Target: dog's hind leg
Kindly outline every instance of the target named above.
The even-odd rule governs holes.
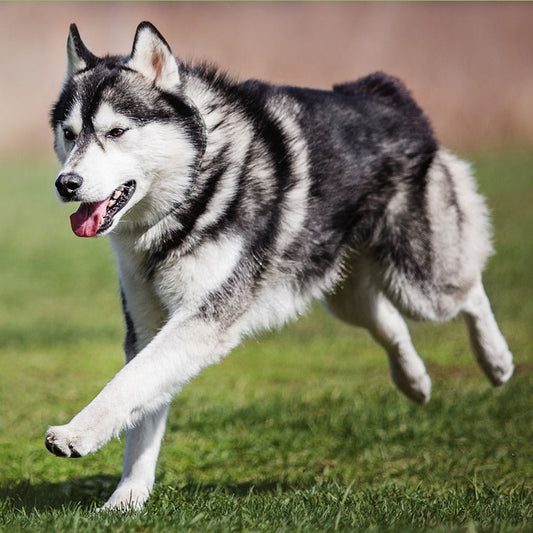
[[[394,382],[401,391],[410,399],[421,404],[427,403],[431,394],[431,381],[426,371],[425,365],[413,346],[407,325],[400,313],[384,294],[375,285],[370,275],[366,271],[366,265],[360,260],[352,275],[344,281],[342,288],[327,298],[328,305],[332,312],[342,320],[354,325],[366,328],[377,342],[384,348],[388,356],[391,375]]]
[[[469,334],[471,347],[477,361],[493,385],[500,386],[507,382],[512,375],[514,370],[512,355],[505,340],[498,327],[482,284],[480,280],[470,292],[462,310]]]
[[[407,325],[398,311],[383,294],[379,294],[374,305],[373,322],[366,327],[377,342],[382,345],[387,352],[392,379],[399,389],[409,398],[417,403],[424,404],[429,401],[431,393],[431,381],[423,362],[417,353],[412,343]]]

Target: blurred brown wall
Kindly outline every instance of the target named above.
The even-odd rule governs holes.
[[[208,3],[67,2],[63,3],[0,3],[0,154],[33,150],[51,150],[51,136],[47,125],[49,109],[59,90],[65,69],[65,46],[69,22],[76,22],[87,45],[96,54],[129,52],[136,25],[142,20],[150,20],[159,28],[179,57],[208,59],[242,79],[256,77],[275,82],[324,88],[381,69],[402,78],[431,118],[440,139],[450,147],[464,149],[533,145],[533,3],[336,3],[332,2],[256,3]]]

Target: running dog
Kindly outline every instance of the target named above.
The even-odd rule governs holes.
[[[469,166],[439,145],[425,115],[400,80],[380,72],[326,91],[275,85],[253,80],[239,83],[210,66],[177,61],[156,27],[145,21],[138,26],[130,55],[97,57],[84,46],[75,24],[69,28],[67,76],[51,117],[56,152],[62,166],[54,186],[61,201],[81,203],[71,218],[72,231],[80,237],[109,235],[117,260],[126,326],[126,364],[87,407],[65,425],[50,427],[44,440],[49,451],[61,457],[79,457],[94,452],[125,429],[126,443],[123,476],[104,508],[139,508],[150,495],[168,408],[173,396],[206,366],[217,362],[251,332],[278,326],[302,313],[313,298],[322,299],[334,315],[349,323],[367,329],[388,355],[392,379],[405,395],[419,404],[429,401],[431,381],[412,343],[403,315],[418,320],[445,321],[460,313],[465,319],[475,357],[493,385],[503,385],[513,373],[512,356],[494,318],[482,284],[482,271],[492,249],[487,207],[476,188]]]

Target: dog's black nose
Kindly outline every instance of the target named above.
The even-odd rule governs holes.
[[[72,198],[83,182],[83,178],[77,174],[71,172],[59,175],[55,183],[56,188],[61,196],[68,199]]]

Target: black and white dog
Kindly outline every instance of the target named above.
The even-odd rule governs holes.
[[[279,325],[303,312],[312,298],[322,298],[334,314],[346,322],[366,328],[388,354],[393,381],[406,396],[421,404],[429,401],[431,384],[422,361],[416,353],[402,315],[421,320],[444,321],[460,313],[465,317],[474,354],[493,385],[505,384],[513,372],[512,356],[496,323],[482,285],[481,273],[491,250],[488,211],[466,164],[439,146],[426,117],[399,80],[379,72],[326,91],[272,85],[257,81],[238,83],[209,67],[177,62],[165,40],[149,22],[138,26],[130,56],[95,57],[84,45],[74,24],[69,30],[67,76],[52,115],[56,152],[63,166],[55,184],[61,201],[82,202],[70,220],[75,235],[86,237],[109,234],[117,259],[127,330],[125,346],[127,363],[92,402],[67,424],[49,428],[45,446],[57,456],[78,457],[94,452],[125,429],[127,433],[123,477],[105,507],[140,507],[150,494],[168,407],[174,395],[205,367],[218,361],[252,331]]]

